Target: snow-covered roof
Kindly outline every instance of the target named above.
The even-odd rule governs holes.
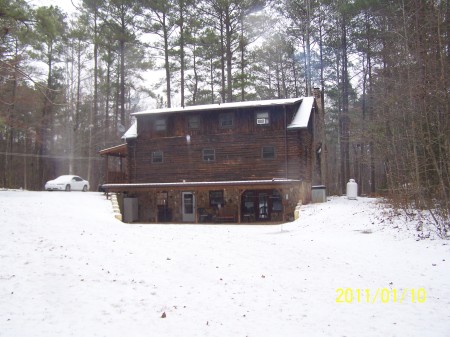
[[[121,157],[126,157],[127,153],[128,153],[127,144],[125,143],[126,144],[122,144],[118,145],[108,148],[100,150],[99,153],[101,155],[107,155]]]
[[[311,112],[314,102],[314,97],[301,97],[299,98],[277,99],[253,101],[236,102],[191,106],[156,109],[152,109],[134,113],[132,115],[137,116],[152,115],[172,113],[195,112],[232,109],[235,108],[263,107],[274,106],[291,105],[301,103],[292,121],[288,126],[288,129],[306,128],[308,124]],[[122,137],[122,139],[137,138],[137,119],[131,126]]]
[[[306,128],[308,124],[313,106],[314,102],[314,97],[304,97],[301,104],[292,121],[288,127],[286,128],[291,129]]]
[[[305,98],[290,98],[286,99],[279,99],[267,100],[253,101],[235,102],[214,104],[200,105],[194,106],[178,107],[158,109],[152,109],[134,113],[131,115],[137,116],[142,115],[146,115],[168,113],[177,113],[191,111],[201,111],[222,110],[235,108],[258,107],[262,107],[278,105],[291,105],[302,101]]]
[[[136,138],[137,136],[137,120],[135,120],[128,130],[125,133],[121,138],[126,140],[127,139],[132,138]]]

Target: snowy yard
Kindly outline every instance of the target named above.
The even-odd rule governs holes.
[[[303,206],[298,221],[282,225],[160,225],[124,224],[114,218],[111,203],[100,193],[0,191],[0,336],[109,336],[337,336],[450,336],[450,246],[448,240],[417,240],[414,228],[400,222],[397,229],[383,219],[381,206],[373,199],[360,198],[355,201],[334,197],[328,203]]]

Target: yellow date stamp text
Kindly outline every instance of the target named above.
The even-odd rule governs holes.
[[[400,289],[392,288],[378,288],[374,289],[362,288],[336,288],[336,303],[345,303],[349,304],[354,303],[366,303],[370,304],[381,303],[425,303],[427,295],[424,288],[406,288]]]

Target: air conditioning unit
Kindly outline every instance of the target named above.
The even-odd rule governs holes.
[[[124,222],[129,223],[131,223],[138,220],[138,200],[137,198],[133,198],[129,197],[131,198],[125,198],[123,199],[124,203]]]
[[[257,121],[257,125],[261,125],[268,124],[267,119],[263,118],[258,118]]]

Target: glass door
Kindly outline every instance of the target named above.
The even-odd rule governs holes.
[[[266,193],[259,193],[259,211],[258,218],[261,220],[267,220],[269,217],[269,213],[268,194]]]
[[[183,222],[195,222],[195,198],[193,193],[191,192],[182,192],[182,218]]]

